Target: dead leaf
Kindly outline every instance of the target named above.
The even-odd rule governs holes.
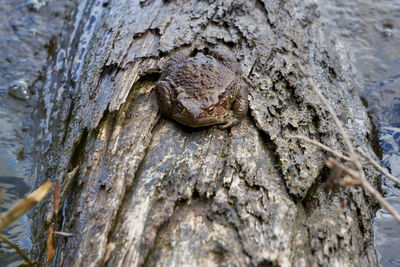
[[[49,228],[48,232],[47,243],[46,256],[49,263],[51,263],[55,254],[56,250],[54,235],[54,223],[52,223]]]
[[[107,244],[103,260],[103,263],[101,264],[105,265],[107,263],[111,256],[112,251],[116,248],[116,247],[115,243],[111,242]]]
[[[53,200],[53,206],[55,214],[56,218],[57,217],[60,207],[60,186],[57,182],[54,187]]]

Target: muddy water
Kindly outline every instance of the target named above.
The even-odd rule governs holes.
[[[4,212],[14,203],[32,189],[34,181],[28,176],[29,170],[29,159],[24,148],[29,140],[30,117],[32,105],[35,100],[36,93],[42,88],[44,80],[43,75],[47,65],[47,49],[52,40],[56,39],[61,30],[68,6],[69,1],[21,0],[0,0],[0,187],[2,191],[2,201],[0,212]],[[27,254],[31,246],[30,235],[30,219],[25,215],[2,232]],[[0,266],[16,266],[25,262],[7,245],[0,241]]]
[[[400,0],[351,0],[318,0],[321,12],[320,17],[325,23],[333,35],[347,48],[359,77],[361,95],[368,104],[368,109],[375,122],[379,132],[379,139],[382,150],[382,163],[389,168],[396,177],[400,178],[400,49]],[[393,219],[385,210],[379,210],[373,223],[375,234],[375,247],[377,251],[380,264],[384,266],[400,266],[400,224]],[[394,185],[390,181],[384,180],[383,185],[386,199],[400,212],[400,187]]]

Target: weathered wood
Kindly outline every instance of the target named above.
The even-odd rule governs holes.
[[[324,164],[329,155],[308,144],[285,138],[289,134],[303,134],[338,150],[344,147],[329,116],[294,63],[292,58],[297,58],[303,63],[331,103],[358,145],[369,151],[368,137],[370,122],[358,96],[352,80],[352,71],[343,47],[333,42],[318,22],[318,10],[311,1],[256,0],[176,1],[128,1],[116,0],[101,4],[87,0],[80,3],[58,44],[58,54],[49,70],[48,83],[42,94],[44,110],[37,108],[38,117],[43,114],[37,133],[38,150],[34,157],[37,182],[49,179],[61,185],[62,212],[55,218],[50,202],[43,204],[38,212],[46,213],[46,221],[38,220],[36,251],[43,264],[47,224],[56,220],[56,230],[76,234],[70,238],[58,237],[54,266],[99,266],[103,262],[107,244],[114,243],[115,247],[107,261],[107,266],[184,266],[249,266],[280,265],[313,266],[330,264],[364,266],[376,264],[370,223],[373,203],[360,188],[350,188],[332,193],[325,190],[328,172]],[[241,64],[243,72],[256,86],[249,91],[249,114],[240,124],[227,130],[211,127],[193,130],[161,116],[158,111],[153,88],[165,63],[176,51],[216,48],[232,51]],[[374,180],[377,174],[368,170],[369,179]]]

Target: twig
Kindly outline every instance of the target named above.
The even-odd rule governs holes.
[[[24,261],[31,265],[32,265],[36,262],[31,260],[30,260],[17,245],[12,242],[4,235],[0,233],[0,238],[11,247],[16,250],[17,253],[22,257]]]
[[[363,183],[368,183],[365,177],[362,165],[357,154],[356,154],[352,144],[348,136],[336,114],[331,105],[323,95],[320,90],[316,85],[313,79],[308,75],[306,73],[303,67],[297,59],[294,59],[301,72],[305,75],[311,87],[315,94],[319,97],[320,101],[324,104],[328,111],[331,115],[335,124],[338,129],[349,152],[351,160],[355,165],[357,169],[360,173],[360,178]]]
[[[341,158],[348,161],[351,161],[351,159],[338,151],[332,149],[317,141],[311,139],[305,136],[299,135],[288,135],[285,137],[290,138],[292,138],[302,140],[320,148],[334,155],[339,158]],[[387,177],[394,182],[400,184],[400,180],[396,178],[391,174],[387,171],[369,155],[359,148],[357,148],[357,152],[359,152],[363,157],[367,159],[367,164],[371,164],[374,167],[385,176]]]
[[[378,202],[389,211],[390,214],[399,222],[400,222],[400,215],[393,207],[393,206],[388,203],[370,183],[366,182],[361,180],[361,184],[365,190],[375,197]]]
[[[372,165],[380,172],[388,178],[394,182],[398,184],[400,184],[400,180],[396,178],[391,174],[387,171],[378,163],[369,155],[359,148],[356,150],[364,157],[368,160],[371,165]]]
[[[342,125],[335,112],[327,100],[316,85],[314,81],[305,71],[303,67],[295,57],[294,60],[300,70],[306,77],[311,87],[314,92],[320,99],[320,100],[325,106],[332,117],[334,122],[338,129],[349,152],[350,158],[353,163],[357,169],[358,175],[360,182],[364,189],[368,192],[384,207],[394,216],[394,218],[400,222],[400,215],[379,193],[368,181],[365,176],[361,162],[358,155],[355,150],[347,134]]]
[[[61,236],[66,237],[73,237],[77,235],[70,233],[55,231],[54,232],[54,233],[52,234]]]
[[[305,136],[297,135],[289,135],[285,137],[292,138],[302,140],[307,142],[324,150],[336,156],[336,157],[341,158],[348,161],[351,161],[351,159],[338,151],[332,149],[317,141],[311,139]]]
[[[355,154],[354,150],[349,138],[348,138],[347,134],[342,125],[335,112],[327,100],[322,94],[321,92],[316,85],[314,81],[305,71],[303,67],[300,62],[296,59],[294,59],[298,67],[302,73],[306,76],[307,80],[311,86],[311,87],[314,92],[325,106],[332,117],[336,126],[341,134],[347,148],[351,157],[353,157]],[[355,156],[356,160],[357,156]]]

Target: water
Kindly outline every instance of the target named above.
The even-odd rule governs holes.
[[[355,68],[358,72],[360,84],[360,93],[368,105],[368,110],[378,127],[380,143],[382,150],[382,164],[391,169],[393,175],[400,178],[400,58],[400,0],[354,0],[350,1],[344,0],[319,0],[321,17],[333,35],[339,39],[347,48]],[[373,223],[375,234],[374,244],[378,254],[379,263],[383,266],[400,266],[400,224],[391,217],[385,210],[381,209],[377,213]],[[385,179],[382,184],[385,192],[385,198],[400,212],[400,187]]]
[[[16,113],[10,112],[2,105],[5,101],[0,100],[0,187],[2,191],[2,200],[0,212],[4,212],[18,199],[29,191],[30,189],[24,181],[24,170],[26,169],[25,162],[16,159],[16,155],[21,154],[22,148],[22,143],[16,134],[15,129],[21,128],[21,119]],[[30,225],[26,215],[23,215],[18,221],[14,223],[3,232],[10,240],[18,245],[22,249],[27,252],[31,246],[29,236],[30,234],[29,229]],[[7,266],[10,264],[22,264],[24,261],[17,255],[13,249],[3,243],[0,243],[0,266]],[[4,99],[3,95],[0,99]]]
[[[56,38],[61,29],[69,1],[21,0],[0,0],[0,143],[0,186],[2,193],[0,212],[4,212],[14,203],[32,190],[33,180],[28,177],[29,169],[29,157],[24,149],[29,138],[31,104],[34,100],[36,92],[41,89],[44,81],[43,74],[47,65],[47,48],[50,41]],[[31,248],[30,233],[30,219],[25,215],[3,231],[6,236],[27,254]],[[0,241],[0,266],[17,266],[24,262],[14,250]]]

